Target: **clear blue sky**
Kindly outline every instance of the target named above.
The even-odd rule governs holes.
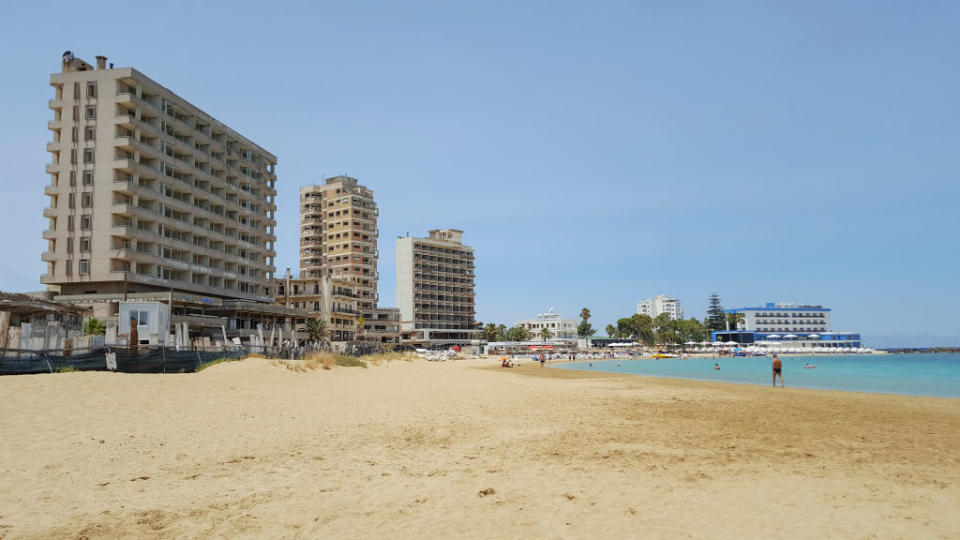
[[[346,172],[374,190],[381,209],[381,295],[386,305],[394,300],[394,237],[440,227],[459,227],[477,251],[478,320],[508,323],[553,307],[565,315],[590,306],[597,329],[634,311],[638,299],[662,293],[681,298],[688,314],[703,317],[709,293],[720,293],[726,308],[785,300],[832,306],[835,329],[861,331],[870,345],[960,344],[960,248],[960,2],[495,2],[360,2],[175,2],[143,8],[134,3],[5,3],[0,9],[0,98],[6,109],[0,135],[4,257],[0,262],[0,290],[38,290],[47,174],[49,74],[59,69],[60,54],[69,49],[88,61],[103,53],[119,66],[134,66],[279,156],[278,269],[297,266],[297,187]]]

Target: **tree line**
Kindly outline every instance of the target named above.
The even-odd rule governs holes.
[[[488,323],[483,328],[481,332],[482,338],[489,342],[497,342],[508,341],[517,342],[530,340],[533,335],[528,328],[519,325],[507,328],[504,324]],[[589,321],[591,314],[590,310],[584,306],[580,313],[580,322],[578,323],[577,332],[578,337],[585,338],[592,336],[595,331]],[[545,341],[553,337],[554,333],[548,328],[543,328],[536,334]]]
[[[725,312],[718,294],[712,294],[709,299],[709,305],[706,317],[701,321],[695,318],[674,320],[667,314],[661,314],[654,318],[647,315],[637,314],[618,319],[616,324],[608,324],[605,329],[609,337],[634,340],[651,347],[659,345],[680,344],[688,342],[701,342],[709,340],[711,331],[721,331],[730,328],[737,329],[737,323],[742,322],[742,314],[729,314]],[[486,341],[526,341],[534,337],[530,330],[522,326],[507,327],[502,324],[488,323],[483,328],[481,334]],[[589,322],[591,315],[589,308],[582,308],[576,334],[581,338],[588,338],[596,332]],[[542,328],[537,335],[545,340],[551,338],[553,334],[548,328]]]

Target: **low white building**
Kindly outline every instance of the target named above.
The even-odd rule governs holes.
[[[658,296],[640,301],[637,306],[637,313],[655,318],[661,314],[665,313],[675,320],[683,319],[683,310],[680,301],[674,298],[670,298],[665,295],[658,295]]]
[[[532,340],[542,341],[540,334],[543,328],[549,329],[552,335],[551,340],[577,340],[577,334],[578,320],[574,318],[563,318],[558,314],[554,312],[554,308],[550,308],[547,313],[538,314],[536,318],[525,319],[517,322],[515,326],[521,326],[525,328],[530,332]]]

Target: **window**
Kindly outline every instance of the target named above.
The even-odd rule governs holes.
[[[81,97],[80,92],[80,87],[79,82],[75,82],[73,86],[73,91],[74,97],[75,99],[79,99]]]
[[[65,261],[65,274],[69,276],[72,275],[72,260],[69,260]]]
[[[92,206],[92,193],[88,192],[83,192],[81,195],[81,206],[84,208],[88,208]]]
[[[80,226],[81,230],[90,230],[92,222],[92,215],[81,215],[81,222]]]
[[[77,162],[77,153],[76,149],[71,149],[71,156],[70,160],[71,164],[76,164]]]
[[[87,106],[85,109],[85,118],[89,120],[95,119],[96,117],[96,110],[95,106]]]
[[[77,142],[78,140],[78,128],[76,127],[72,127],[71,130],[71,136],[72,142]]]
[[[88,82],[87,85],[87,97],[90,98],[95,98],[96,96],[96,82]]]
[[[83,185],[92,185],[93,181],[93,171],[83,171],[82,176],[82,181]]]
[[[76,184],[76,171],[70,171],[70,186],[75,186]]]
[[[74,105],[76,106],[73,106],[73,120],[77,122],[80,118],[79,117],[79,106]]]
[[[137,322],[137,324],[143,326],[148,325],[149,321],[149,311],[130,311],[129,316],[131,320],[135,319]]]
[[[78,267],[78,273],[82,275],[89,274],[89,259],[80,259]]]
[[[69,231],[73,231],[74,229],[74,218],[73,214],[68,216],[67,226],[67,230]]]
[[[90,252],[90,237],[81,237],[79,240],[79,250],[82,252]]]
[[[68,253],[72,253],[73,251],[73,238],[67,238],[66,248],[66,252]]]
[[[92,149],[85,149],[84,151],[83,160],[84,158],[84,163],[93,163],[94,161],[94,150]]]
[[[76,204],[75,199],[75,194],[73,193],[69,193],[68,198],[68,208],[75,208]]]
[[[95,140],[95,127],[91,126],[87,126],[86,128],[85,126],[85,135],[84,139],[87,141]]]

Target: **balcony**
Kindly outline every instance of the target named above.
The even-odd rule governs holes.
[[[57,131],[62,129],[64,124],[65,123],[61,120],[56,120],[52,121],[48,121],[48,129],[53,131]]]
[[[57,217],[58,213],[57,215],[56,209],[47,207],[49,208],[43,208],[43,216],[49,218],[53,218]]]
[[[60,172],[60,168],[58,164],[49,163],[45,165],[45,172],[51,174],[59,173]]]
[[[63,103],[62,99],[53,99],[48,101],[48,108],[55,110],[62,109],[63,105]]]
[[[56,254],[46,251],[44,251],[41,255],[41,260],[45,262],[53,262],[57,260],[58,258]]]
[[[44,187],[44,194],[50,196],[56,196],[60,193],[58,187],[50,185],[48,185]]]
[[[51,230],[44,230],[42,233],[42,238],[46,240],[56,239],[56,232]]]
[[[49,152],[57,152],[61,151],[61,148],[60,143],[51,141],[46,143],[46,150]]]

